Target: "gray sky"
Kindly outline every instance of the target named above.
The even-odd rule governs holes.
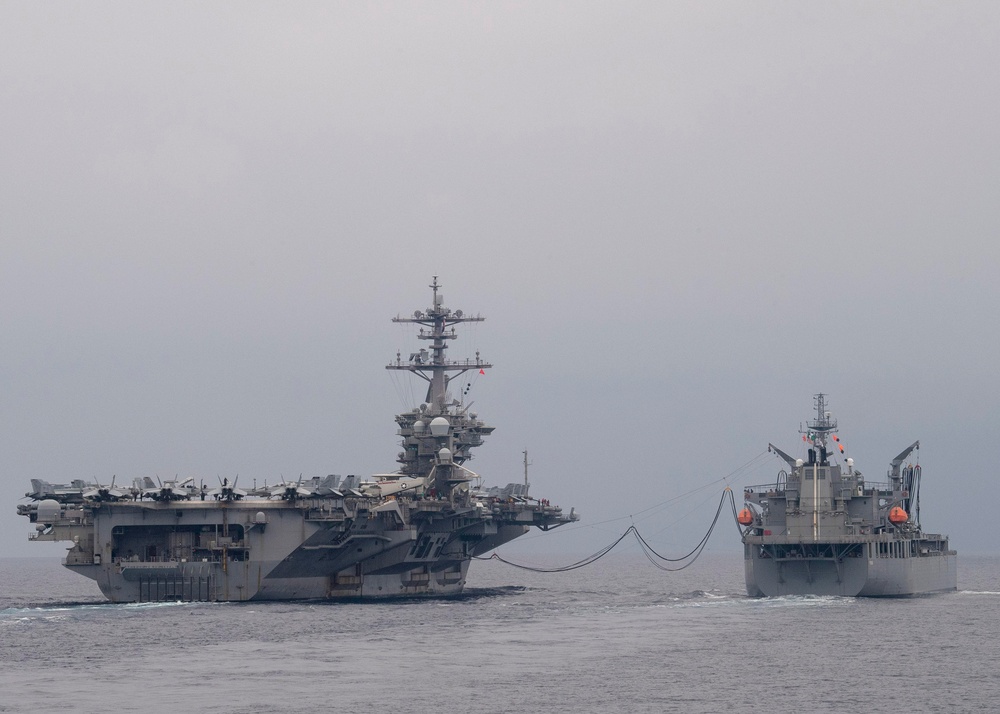
[[[30,478],[130,480],[137,476],[257,479],[389,471],[398,452],[393,415],[420,400],[401,397],[383,364],[418,341],[388,318],[428,306],[430,276],[439,274],[447,306],[489,317],[453,345],[452,358],[481,352],[497,366],[470,391],[481,417],[498,428],[470,465],[497,486],[519,478],[522,448],[531,454],[533,493],[582,512],[587,526],[510,545],[525,554],[596,550],[624,529],[627,515],[706,486],[638,523],[669,554],[694,546],[708,524],[725,477],[761,453],[769,441],[798,454],[800,422],[811,417],[813,392],[826,391],[849,452],[869,479],[882,481],[889,459],[917,438],[922,444],[924,526],[949,533],[960,552],[996,552],[1000,533],[993,502],[992,445],[998,431],[1000,115],[998,92],[1000,6],[996,3],[242,3],[4,3],[0,5],[0,286],[4,320],[0,368],[0,541],[8,555],[55,554],[65,546],[26,543],[31,526],[14,512]],[[735,477],[733,486],[772,481],[782,463],[775,459]],[[736,530],[727,525],[712,547],[737,552]]]

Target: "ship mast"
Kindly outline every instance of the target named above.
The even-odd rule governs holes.
[[[838,427],[836,419],[831,419],[831,414],[827,409],[826,396],[823,392],[814,396],[817,415],[815,420],[806,423],[806,429],[800,428],[800,433],[806,436],[806,441],[812,444],[812,448],[818,447],[820,451],[820,462],[826,462],[827,453],[828,437],[837,431]]]
[[[825,394],[820,393],[813,396],[816,407],[816,419],[806,423],[806,430],[799,429],[809,446],[808,450],[809,462],[806,468],[811,468],[813,489],[812,500],[812,521],[813,539],[818,540],[820,536],[820,523],[819,506],[820,502],[819,483],[819,468],[829,466],[827,446],[829,436],[837,431],[837,423],[835,419],[831,419],[831,415],[827,408]]]
[[[430,353],[425,348],[411,354],[407,363],[402,361],[401,354],[397,352],[396,362],[388,364],[386,369],[408,371],[427,381],[428,387],[426,402],[432,414],[444,414],[458,402],[449,400],[448,386],[452,379],[472,369],[485,370],[493,366],[482,361],[477,351],[475,360],[449,361],[445,356],[448,340],[457,339],[454,325],[467,322],[481,322],[486,319],[480,315],[469,316],[458,310],[453,311],[443,306],[443,298],[437,276],[433,276],[433,283],[429,286],[433,292],[432,306],[425,311],[416,310],[411,317],[396,317],[391,320],[398,323],[415,323],[422,325],[417,338],[430,341]]]
[[[392,322],[420,324],[418,338],[431,344],[410,354],[406,362],[398,351],[395,361],[387,365],[386,369],[407,371],[429,382],[424,404],[396,416],[404,449],[396,460],[402,465],[401,473],[411,477],[431,479],[438,494],[453,494],[477,475],[462,464],[472,458],[471,449],[480,446],[494,428],[485,424],[463,404],[463,400],[453,399],[447,388],[453,379],[471,370],[484,374],[492,365],[483,361],[477,352],[475,358],[457,361],[445,358],[449,342],[457,338],[455,327],[459,323],[484,321],[484,317],[466,315],[460,310],[452,311],[444,306],[438,279],[435,275],[432,284],[432,306],[424,311],[415,310],[410,317],[395,317]]]

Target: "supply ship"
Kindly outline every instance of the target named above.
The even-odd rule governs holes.
[[[545,500],[529,497],[527,481],[484,490],[480,477],[465,465],[492,430],[464,402],[465,392],[456,400],[449,388],[451,381],[470,372],[479,376],[492,366],[479,358],[456,361],[445,359],[449,341],[457,339],[456,326],[486,319],[445,308],[437,277],[433,277],[431,307],[392,321],[419,325],[418,338],[428,344],[404,360],[399,352],[386,369],[408,372],[428,382],[425,401],[395,418],[402,445],[396,472],[366,478],[332,475],[244,490],[226,478],[212,488],[191,478],[161,482],[142,476],[127,487],[76,480],[57,485],[33,478],[29,501],[17,508],[36,528],[30,540],[71,542],[64,566],[96,581],[111,602],[181,601],[221,601],[378,598],[451,595],[463,591],[470,560],[526,533],[532,527],[548,530],[578,519]]]
[[[923,533],[920,523],[920,465],[906,461],[920,448],[917,441],[898,454],[890,463],[887,483],[867,483],[851,457],[836,463],[845,453],[836,422],[827,410],[826,394],[815,395],[816,418],[801,429],[807,458],[793,458],[770,443],[768,448],[787,464],[774,483],[745,488],[745,507],[737,516],[743,532],[746,589],[751,597],[811,594],[849,596],[896,597],[957,590],[957,557],[945,535]]]

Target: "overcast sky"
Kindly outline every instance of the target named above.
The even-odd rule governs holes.
[[[757,458],[770,442],[798,455],[800,423],[812,416],[812,394],[826,391],[849,453],[869,479],[883,482],[889,459],[920,438],[924,527],[949,534],[959,552],[998,552],[1000,529],[995,513],[1000,287],[1000,94],[1000,4],[993,2],[352,3],[1,3],[0,10],[0,290],[4,318],[0,368],[0,542],[8,555],[60,554],[65,545],[28,544],[29,523],[14,513],[32,478],[130,481],[138,476],[257,479],[390,471],[398,449],[393,414],[418,404],[422,390],[399,390],[384,365],[419,342],[389,318],[429,306],[431,276],[440,275],[446,306],[488,317],[451,346],[451,358],[481,354],[497,365],[469,391],[477,412],[497,429],[469,465],[494,486],[521,479],[521,450],[530,451],[532,493],[583,513],[581,525],[507,546],[529,556],[598,549],[625,529],[629,514],[663,503],[638,525],[666,554],[687,552],[706,529],[728,474],[734,487],[772,481],[783,462]],[[739,552],[737,532],[728,523],[712,542],[716,551]]]

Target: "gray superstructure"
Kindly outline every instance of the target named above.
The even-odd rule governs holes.
[[[143,476],[127,487],[75,481],[61,486],[32,478],[31,502],[17,507],[36,526],[30,540],[72,542],[63,565],[96,581],[104,595],[113,602],[180,600],[223,601],[416,596],[455,594],[463,589],[470,560],[527,532],[532,525],[546,530],[577,519],[544,499],[529,498],[527,484],[513,483],[503,488],[477,489],[478,476],[464,465],[492,429],[447,389],[452,379],[467,372],[484,373],[491,365],[479,360],[449,361],[444,354],[458,324],[485,319],[445,308],[435,276],[431,307],[393,321],[420,325],[418,337],[430,343],[404,360],[399,353],[387,369],[407,371],[428,381],[425,403],[396,417],[402,442],[399,471],[370,478],[326,476],[246,490],[225,480],[213,489],[189,479],[159,483]]]
[[[944,535],[923,533],[919,520],[920,465],[906,461],[920,447],[917,441],[891,461],[887,483],[867,483],[850,457],[837,464],[845,449],[837,436],[837,423],[827,410],[825,394],[815,396],[816,417],[801,430],[807,458],[794,458],[770,444],[769,449],[788,464],[774,483],[747,487],[744,494],[746,505],[738,518],[745,528],[743,537],[747,593],[753,597],[805,594],[886,597],[955,590],[957,586],[957,557]]]

